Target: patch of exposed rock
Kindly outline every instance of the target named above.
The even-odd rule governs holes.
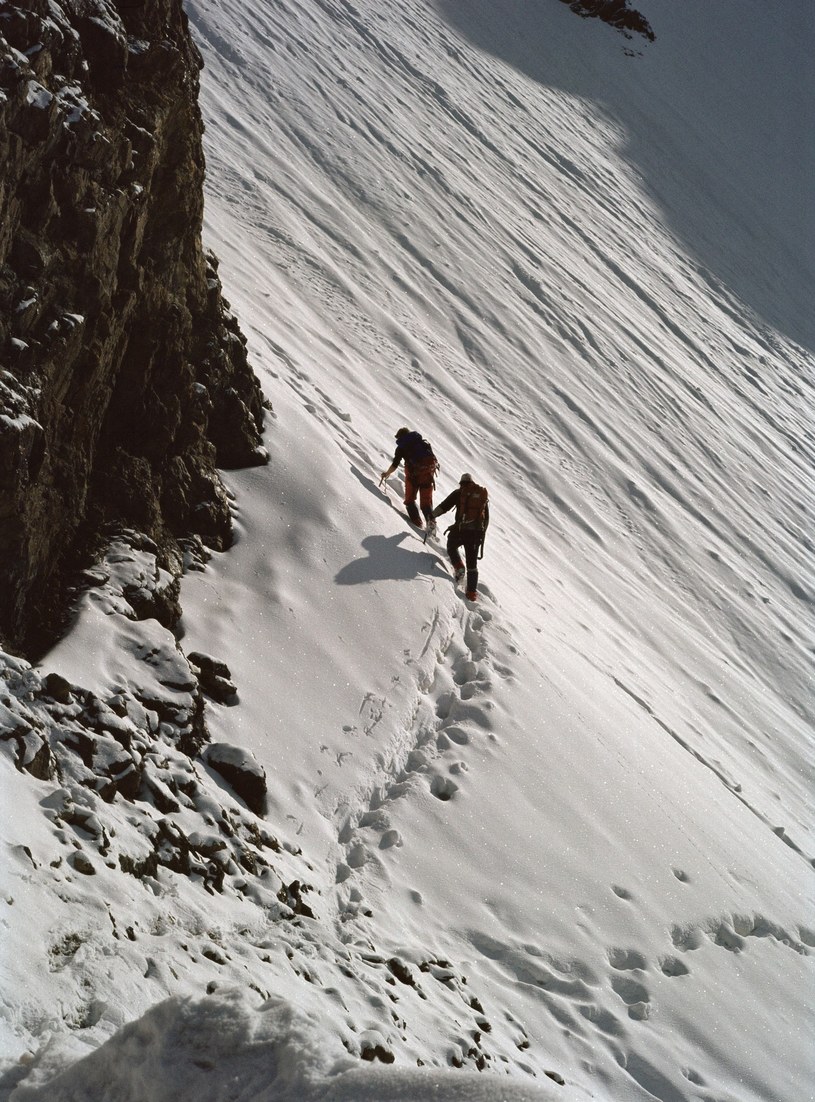
[[[156,543],[160,565],[178,573],[190,535],[217,549],[230,542],[230,508],[217,468],[262,463],[263,396],[247,361],[245,341],[221,293],[215,258],[202,249],[203,174],[202,123],[197,101],[200,57],[191,39],[180,0],[29,0],[0,7],[0,637],[15,648],[36,648],[42,627],[53,626],[65,602],[67,581],[112,526],[139,530]]]
[[[655,35],[647,19],[638,11],[629,7],[628,0],[561,0],[569,5],[572,11],[584,18],[596,17],[607,23],[631,38],[633,34],[640,34],[650,41],[655,41]]]

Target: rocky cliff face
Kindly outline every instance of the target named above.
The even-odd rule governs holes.
[[[59,615],[70,577],[107,529],[127,526],[157,542],[160,564],[179,572],[181,539],[193,533],[219,549],[229,543],[230,519],[226,495],[215,468],[261,463],[262,394],[247,362],[244,339],[222,296],[214,258],[203,253],[201,239],[204,166],[197,95],[200,57],[191,40],[180,0],[32,0],[0,6],[0,640],[30,650]]]

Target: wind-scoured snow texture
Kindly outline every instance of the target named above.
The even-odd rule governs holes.
[[[197,1],[189,6],[195,34],[205,56],[206,233],[275,407],[269,464],[226,479],[234,495],[235,545],[184,580],[181,647],[225,662],[237,689],[237,702],[206,705],[214,741],[248,753],[266,777],[266,827],[289,846],[285,921],[272,921],[229,877],[201,923],[194,882],[161,871],[150,902],[168,917],[132,949],[169,965],[155,982],[146,958],[122,971],[129,977],[129,1017],[157,1056],[155,1076],[131,1076],[115,1010],[103,994],[93,1027],[58,1012],[45,1024],[28,989],[4,983],[6,1050],[19,1097],[33,1085],[48,1098],[49,1074],[93,1095],[105,1066],[118,1068],[111,1102],[167,1090],[160,1054],[189,1052],[188,1032],[169,1033],[156,1024],[199,1022],[203,1048],[213,1015],[228,1023],[236,1049],[286,1015],[310,1055],[295,1081],[275,1071],[292,1054],[281,1033],[267,1035],[271,1073],[284,1098],[324,1089],[342,1099],[345,1052],[358,1066],[353,1097],[475,1097],[469,1078],[480,1068],[481,1092],[505,1099],[542,1087],[556,1098],[651,1102],[800,1102],[813,1094],[811,103],[814,103],[810,5],[648,0],[656,41],[638,46],[598,20],[578,20],[566,5]],[[423,544],[399,512],[400,477],[378,490],[402,424],[418,427],[434,443],[442,468],[437,493],[452,490],[463,470],[490,488],[491,515],[477,604],[455,589],[441,544]],[[122,624],[86,614],[41,667],[104,696],[120,681]],[[43,1005],[56,982],[91,992],[101,986],[88,960],[106,958],[112,935],[99,927],[59,974],[31,958],[31,986]],[[47,867],[57,845],[24,776],[17,816],[3,827]],[[18,932],[24,918],[44,943],[84,909],[52,900],[52,913],[35,920],[9,906],[2,916]],[[242,1090],[233,1062],[218,1058],[207,1071],[208,1093]],[[46,871],[15,868],[5,892],[19,901],[45,883]],[[106,1038],[93,1064],[70,1063]]]
[[[197,92],[200,57],[190,39],[180,1],[154,0],[138,5],[103,1],[56,3],[37,0],[28,4],[4,4],[0,13],[0,358],[0,635],[11,645],[37,649],[65,608],[65,580],[107,523],[135,526],[161,542],[166,565],[179,556],[175,537],[196,531],[217,547],[229,542],[229,506],[214,467],[260,462],[261,395],[246,359],[243,337],[221,294],[215,258],[205,256],[201,241],[203,160]]]

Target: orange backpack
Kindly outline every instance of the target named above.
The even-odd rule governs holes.
[[[486,513],[488,501],[488,493],[487,489],[473,482],[469,481],[461,484],[455,522],[458,527],[466,529],[484,531],[486,527]]]

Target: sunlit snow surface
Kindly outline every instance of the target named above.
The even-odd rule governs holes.
[[[109,1043],[79,1063],[84,1036],[53,1012],[52,1040],[12,1099],[200,1100],[585,1098],[674,1102],[800,1102],[813,1096],[813,602],[813,408],[813,12],[807,0],[641,0],[657,41],[630,40],[553,2],[350,3],[195,0],[187,8],[205,60],[202,97],[208,170],[206,234],[274,412],[266,436],[270,466],[227,476],[235,497],[236,546],[184,581],[184,646],[228,662],[241,703],[209,712],[212,737],[251,749],[270,777],[269,822],[299,846],[312,868],[312,919],[284,931],[219,898],[209,914],[230,963],[218,967],[188,945],[208,932],[184,895],[150,901],[165,913],[159,990],[149,969],[126,973],[127,1006],[100,1008],[87,1044]],[[421,429],[440,455],[439,498],[468,470],[491,489],[492,514],[476,608],[455,591],[441,543],[425,545],[398,514],[400,481],[376,488],[401,423]],[[96,621],[83,620],[43,665],[99,688],[120,666]],[[48,1037],[4,991],[5,1050],[19,1056],[14,1037]],[[34,806],[2,821],[5,839],[21,843],[36,831]],[[391,958],[406,963],[415,982],[376,980]],[[358,1061],[365,1043],[395,1055],[391,1066]],[[475,1035],[489,1058],[479,1078],[467,1056]],[[70,919],[56,908],[30,920],[56,931]],[[174,986],[173,952],[193,955]],[[44,970],[30,981],[41,992],[56,980]]]

